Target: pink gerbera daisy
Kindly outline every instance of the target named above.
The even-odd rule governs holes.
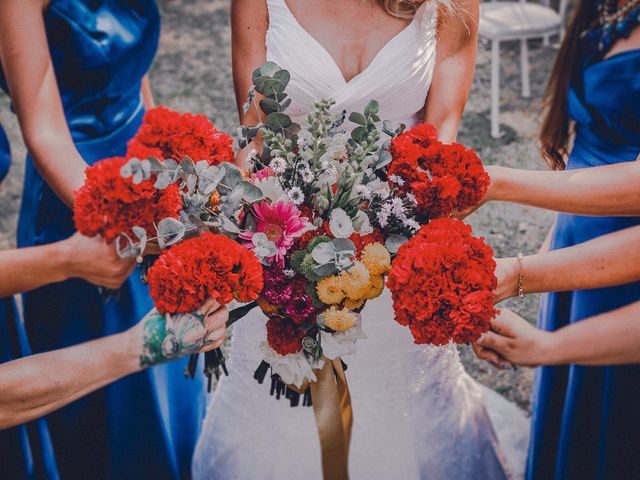
[[[280,201],[272,205],[265,200],[253,206],[253,211],[256,221],[256,232],[244,232],[239,236],[243,239],[251,241],[255,233],[264,233],[268,239],[274,242],[277,250],[275,255],[268,259],[274,259],[284,266],[284,257],[286,253],[292,246],[295,239],[303,234],[308,224],[308,219],[302,216],[300,211],[290,202]]]

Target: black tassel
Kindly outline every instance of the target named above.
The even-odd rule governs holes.
[[[309,388],[307,388],[304,393],[302,406],[306,406],[308,407],[312,406],[312,402],[311,389]]]
[[[198,359],[198,355],[197,353],[195,354],[190,354],[189,359],[184,373],[186,377],[193,380],[195,378],[195,374],[197,366]]]
[[[256,370],[254,374],[254,379],[260,384],[262,384],[270,367],[270,364],[263,360],[260,364]]]
[[[346,371],[348,367],[346,363],[341,359],[343,358],[340,358],[341,364],[344,371],[346,372]]]
[[[289,401],[291,407],[295,407],[300,406],[300,399],[302,395],[302,406],[312,406],[310,388],[307,388],[303,394],[294,389],[291,388],[283,382],[277,374],[271,374],[271,383],[270,394],[278,400],[283,397]]]

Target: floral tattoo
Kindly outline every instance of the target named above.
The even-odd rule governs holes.
[[[144,368],[198,352],[201,348],[214,342],[206,339],[207,333],[204,322],[204,316],[195,312],[170,315],[162,315],[154,309],[144,319],[143,351],[140,357],[140,366]]]

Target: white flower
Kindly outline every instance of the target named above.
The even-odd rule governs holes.
[[[414,233],[418,230],[419,230],[420,226],[416,220],[412,218],[406,218],[404,219],[403,220],[403,224]]]
[[[387,198],[389,195],[389,186],[387,182],[383,182],[377,179],[370,182],[366,185],[372,195],[375,195],[383,199]]]
[[[272,371],[280,376],[281,380],[286,384],[292,384],[297,387],[301,387],[305,381],[315,382],[317,378],[312,368],[321,368],[325,364],[322,360],[316,365],[311,365],[302,351],[295,354],[281,355],[276,352],[269,346],[267,342],[263,342],[260,347],[265,361],[270,364]]]
[[[364,185],[360,184],[355,187],[355,191],[357,195],[364,199],[368,199],[371,197],[371,193],[369,189]]]
[[[396,175],[390,175],[389,178],[390,181],[399,185],[400,186],[404,185],[404,180],[400,177]]]
[[[282,157],[276,157],[271,160],[270,166],[273,171],[276,175],[280,175],[286,171],[287,163],[286,159]]]
[[[260,156],[257,150],[255,149],[251,149],[249,153],[248,158],[251,163],[255,163],[260,157]]]
[[[388,224],[388,218],[389,214],[383,210],[379,212],[378,211],[377,217],[379,225],[383,228],[385,228]]]
[[[288,277],[290,278],[294,276],[295,276],[295,271],[291,269],[285,269],[284,271],[283,269],[283,274]]]
[[[309,170],[307,170],[301,173],[301,177],[302,181],[306,184],[312,183],[315,179],[314,174]]]
[[[354,229],[361,235],[367,235],[373,232],[373,229],[370,223],[369,216],[363,211],[359,209],[353,221]]]
[[[289,197],[294,205],[299,205],[304,202],[304,198],[305,198],[303,191],[298,187],[292,187],[287,193]]]
[[[331,334],[322,330],[320,331],[323,354],[325,357],[332,360],[336,358],[355,353],[356,351],[356,341],[362,339],[366,339],[367,337],[362,328],[361,316],[357,313],[358,321],[353,327],[346,331]]]
[[[331,212],[329,224],[331,232],[335,238],[347,238],[354,233],[355,230],[351,219],[348,215],[344,210],[340,208],[336,208]]]
[[[327,161],[323,161],[322,163],[321,161],[321,168],[326,176],[335,176],[337,173],[337,168],[331,163]]]
[[[394,215],[399,216],[403,215],[405,211],[405,208],[402,199],[396,197],[391,199],[391,210]]]
[[[254,180],[254,185],[260,189],[264,197],[268,199],[273,203],[275,203],[280,200],[287,200],[289,199],[276,176],[271,176],[258,180]]]
[[[408,200],[412,203],[417,203],[417,201],[415,195],[410,192],[409,191],[406,195],[407,200]]]

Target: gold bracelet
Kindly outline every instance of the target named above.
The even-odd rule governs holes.
[[[524,273],[523,258],[523,254],[518,252],[517,257],[519,268],[518,279],[517,292],[517,296],[521,301],[525,296],[523,284]]]

